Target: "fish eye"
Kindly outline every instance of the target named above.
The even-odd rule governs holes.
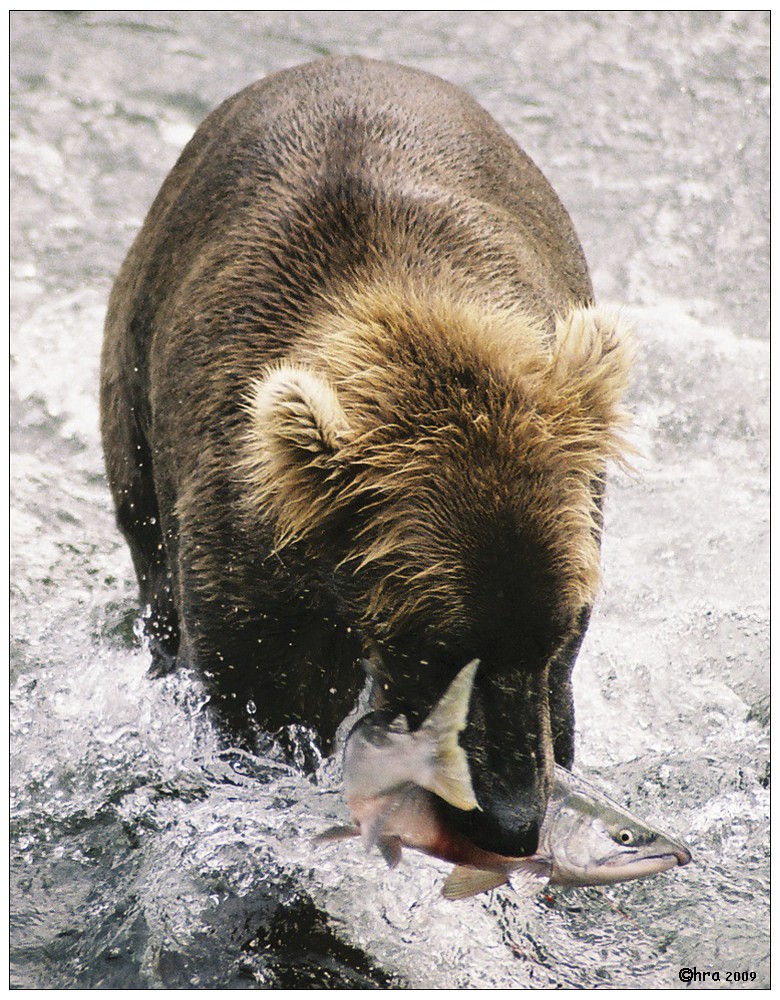
[[[629,845],[633,843],[635,838],[633,831],[627,828],[622,828],[618,834],[618,839],[622,845]]]

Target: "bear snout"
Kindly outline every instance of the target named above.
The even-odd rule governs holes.
[[[478,674],[472,697],[469,720],[459,740],[468,755],[472,784],[481,809],[467,813],[454,810],[451,819],[453,825],[482,849],[514,857],[535,853],[551,790],[555,761],[551,733],[546,671],[514,674],[512,685],[490,673],[488,668],[481,678]]]
[[[497,787],[497,781],[490,782],[487,791],[484,782],[477,796],[482,809],[465,812],[445,804],[446,822],[478,847],[486,851],[510,857],[523,857],[535,853],[547,805],[548,794],[547,783],[542,776],[532,775],[529,785],[521,781],[513,788]],[[475,780],[475,786],[481,784]]]

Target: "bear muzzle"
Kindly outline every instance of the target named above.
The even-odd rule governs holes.
[[[534,776],[529,785],[521,782],[514,788],[499,787],[495,780],[489,781],[487,790],[484,782],[473,779],[481,809],[467,812],[443,804],[446,823],[484,850],[512,857],[522,857],[533,854],[537,850],[539,834],[545,815],[549,793],[549,783],[541,776]]]

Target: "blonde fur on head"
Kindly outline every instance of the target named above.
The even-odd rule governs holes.
[[[589,430],[594,444],[602,436],[602,444],[610,445],[608,457],[619,458],[626,444],[615,432],[626,422],[621,406],[634,356],[634,341],[632,327],[619,315],[613,315],[597,307],[576,308],[557,320],[555,349],[549,371],[547,390],[550,397],[560,405],[575,403],[590,422]]]
[[[295,497],[294,502],[275,504],[277,525],[276,542],[279,547],[297,535],[307,534],[303,526],[315,527],[326,515],[331,500],[326,481],[339,467],[339,453],[350,438],[349,424],[333,387],[321,377],[306,368],[289,365],[280,365],[269,370],[264,378],[255,381],[244,405],[249,417],[243,470],[248,487],[247,498],[253,507],[263,508],[273,505],[277,497]]]
[[[562,597],[576,607],[592,602],[599,579],[599,512],[594,492],[609,459],[622,460],[626,450],[621,434],[625,419],[620,405],[633,355],[628,324],[596,308],[575,308],[557,320],[554,337],[519,313],[451,299],[447,302],[371,290],[348,311],[326,317],[312,356],[271,368],[254,384],[246,404],[249,420],[244,461],[246,514],[253,519],[262,510],[273,517],[277,549],[295,540],[322,537],[344,515],[369,505],[374,513],[359,526],[349,520],[337,523],[343,563],[359,573],[372,565],[378,580],[368,611],[410,618],[421,604],[438,598],[437,616],[457,609],[463,587],[458,535],[466,531],[480,535],[480,518],[489,520],[501,506],[521,512],[528,530],[543,541],[560,575]],[[325,360],[324,372],[313,367],[318,357]]]
[[[262,426],[267,436],[283,439],[292,446],[318,454],[335,453],[346,438],[349,430],[348,422],[333,388],[323,379],[306,368],[283,365],[270,370],[264,379],[255,382],[251,400],[251,409],[255,421]]]

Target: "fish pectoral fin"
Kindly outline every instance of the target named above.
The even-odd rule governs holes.
[[[399,837],[394,836],[392,837],[382,837],[378,839],[377,844],[378,848],[389,868],[393,869],[397,866],[401,859],[402,855],[402,843]]]
[[[508,882],[507,874],[465,866],[457,866],[449,874],[442,889],[442,896],[451,900],[462,899],[491,890]]]
[[[539,858],[529,857],[513,864],[509,883],[515,893],[523,898],[532,898],[548,885],[552,874],[552,866],[550,862]]]
[[[349,825],[336,825],[326,830],[312,838],[313,843],[324,843],[356,837],[360,835],[360,830],[357,826]]]
[[[360,831],[360,837],[366,854],[380,841],[385,817],[379,816],[368,822],[361,822]]]
[[[531,898],[539,893],[549,882],[552,872],[552,863],[540,858],[530,857],[511,863],[511,873],[487,870],[466,866],[458,866],[448,875],[441,893],[447,899],[461,899],[491,890],[508,883],[520,898]]]

